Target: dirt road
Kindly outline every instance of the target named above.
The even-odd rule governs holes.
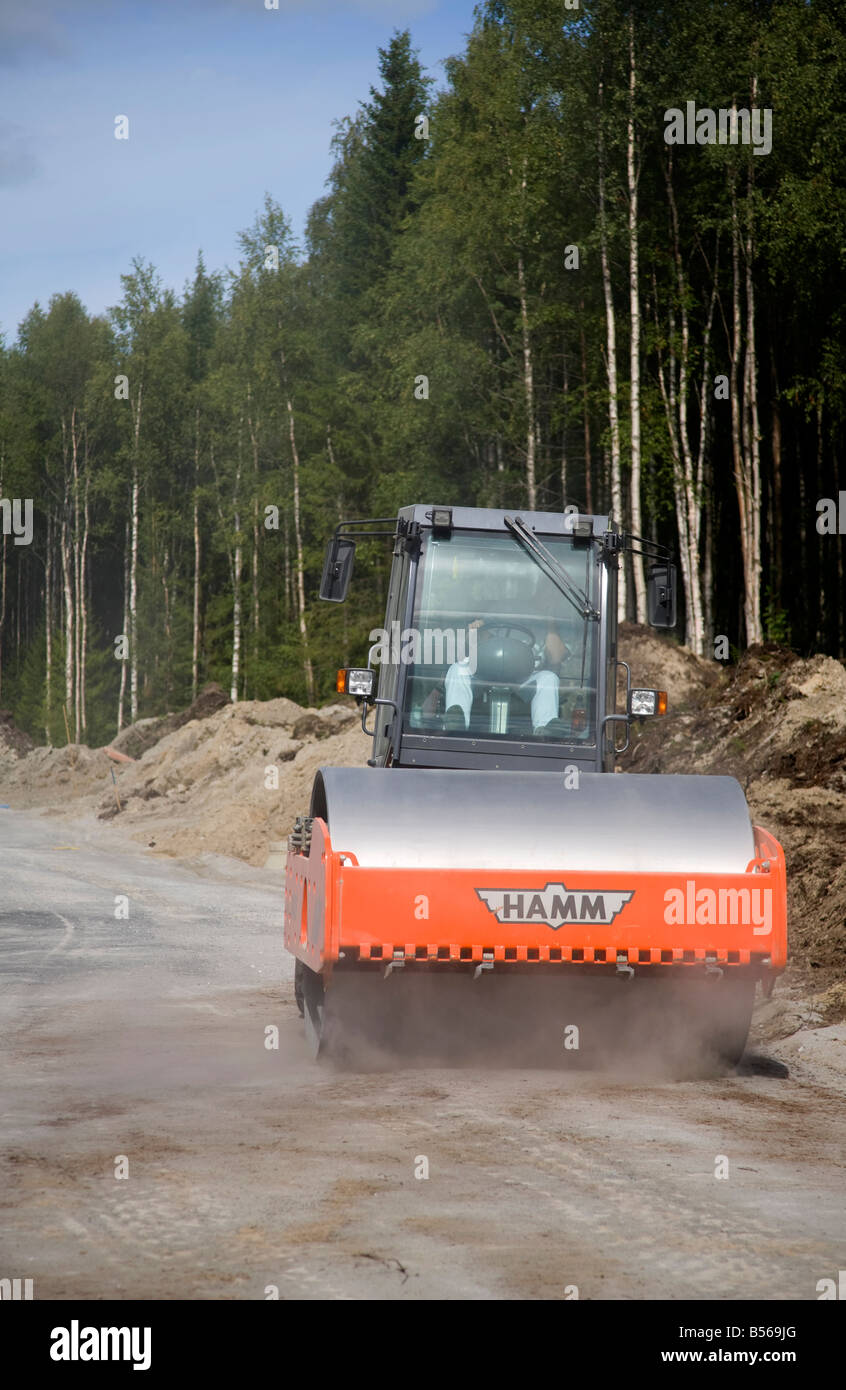
[[[562,1298],[814,1300],[817,1282],[845,1267],[846,1068],[814,1066],[812,1046],[793,1041],[768,1055],[789,1057],[790,1075],[751,1055],[742,1072],[706,1081],[651,1081],[525,1069],[414,1069],[343,1073],[310,1061],[292,998],[292,963],[281,946],[281,894],[268,875],[220,857],[178,864],[155,857],[91,823],[72,826],[0,809],[0,1026],[4,1055],[0,1099],[3,1175],[0,1203],[0,1277],[34,1278],[35,1298],[295,1299]]]

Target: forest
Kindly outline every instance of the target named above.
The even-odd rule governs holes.
[[[237,267],[213,269],[199,252],[182,288],[162,284],[149,247],[125,269],[120,303],[93,316],[70,290],[35,304],[0,349],[0,702],[38,742],[103,744],[130,721],[186,706],[206,681],[219,681],[235,700],[285,696],[310,705],[332,697],[336,667],[366,658],[368,631],[382,620],[389,554],[382,542],[360,547],[350,601],[341,607],[317,601],[325,542],[341,518],[389,516],[412,502],[609,513],[630,531],[673,547],[683,603],[677,636],[698,654],[729,660],[767,640],[845,658],[844,597],[846,362],[846,6],[838,0],[486,0],[463,52],[447,60],[441,86],[422,71],[410,32],[396,30],[379,52],[379,80],[355,112],[328,129],[333,170],[298,245],[271,168],[263,207],[244,210]],[[643,563],[629,556],[620,589],[620,617],[646,620]]]

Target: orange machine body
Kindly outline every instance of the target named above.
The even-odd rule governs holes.
[[[772,979],[786,967],[786,880],[784,854],[776,838],[755,826],[755,854],[743,873],[591,872],[508,869],[363,867],[352,852],[333,847],[325,820],[314,818],[309,854],[288,853],[284,913],[285,943],[289,951],[315,972],[330,971],[337,963],[364,968],[400,960],[434,968],[480,964],[597,969],[625,965],[638,969],[679,969],[709,965]]]

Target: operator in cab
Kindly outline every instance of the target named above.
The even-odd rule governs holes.
[[[478,674],[482,682],[498,677],[514,684],[520,699],[530,705],[533,734],[538,734],[559,717],[559,678],[562,665],[570,652],[560,635],[554,622],[549,621],[542,647],[529,647],[524,639],[517,644],[507,636],[512,627],[507,622],[478,618],[469,624],[469,631],[476,631],[477,672],[473,672],[470,656],[455,662],[447,669],[444,685],[445,732],[461,733],[469,730],[474,697],[474,680]],[[510,640],[511,648],[504,652],[504,644]],[[521,679],[530,662],[533,668]]]

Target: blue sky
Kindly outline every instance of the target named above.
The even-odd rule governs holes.
[[[443,58],[461,51],[473,21],[474,0],[279,0],[279,10],[267,10],[263,0],[0,0],[0,329],[9,345],[35,299],[46,306],[52,293],[75,289],[90,312],[100,312],[121,298],[120,277],[136,254],[154,263],[164,282],[180,292],[202,248],[208,269],[237,264],[237,232],[251,224],[267,190],[283,207],[301,238],[309,206],[324,192],[333,120],[352,113],[378,79],[378,54],[395,28],[409,28],[425,69],[441,84]],[[129,141],[113,138],[117,115],[129,116]]]

